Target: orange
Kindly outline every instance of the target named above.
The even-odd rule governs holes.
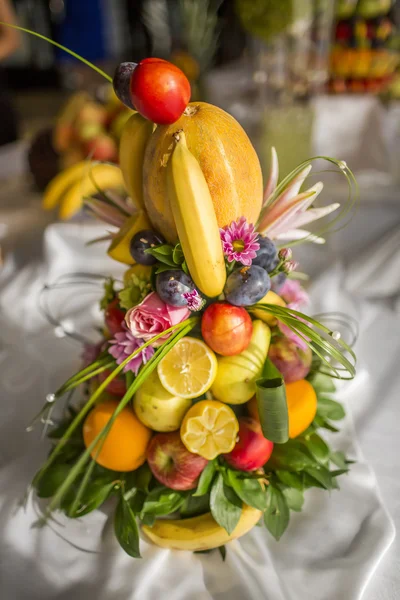
[[[146,459],[146,450],[152,434],[151,430],[141,423],[130,408],[124,408],[116,418],[104,442],[100,452],[96,458],[97,444],[91,454],[95,461],[102,466],[111,470],[124,472],[134,470],[144,463]],[[108,422],[118,405],[117,401],[108,400],[95,407],[87,416],[83,426],[83,437],[86,448],[89,446]]]
[[[315,416],[317,408],[317,397],[313,386],[307,380],[303,379],[292,383],[285,384],[289,418],[289,437],[294,438],[298,436],[309,427]],[[247,404],[249,415],[258,420],[259,418],[258,414],[256,397],[254,396]]]
[[[168,199],[166,180],[166,167],[174,145],[173,134],[179,130],[184,130],[188,148],[198,161],[207,182],[212,199],[219,227],[224,227],[243,215],[251,224],[256,222],[261,209],[263,190],[260,164],[256,153],[246,133],[233,117],[218,107],[202,102],[191,102],[178,121],[170,125],[158,126],[147,143],[143,167],[143,187],[145,207],[154,228],[161,233],[170,242],[177,241],[177,232]]]

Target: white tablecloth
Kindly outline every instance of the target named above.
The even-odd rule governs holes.
[[[333,443],[357,459],[349,476],[341,478],[341,491],[330,494],[317,490],[308,492],[304,513],[292,515],[289,529],[279,543],[273,541],[266,531],[258,528],[241,540],[229,545],[226,564],[216,555],[196,555],[156,549],[142,541],[143,560],[135,561],[119,550],[109,526],[100,541],[100,527],[106,519],[101,513],[90,515],[83,522],[37,529],[29,528],[36,517],[33,503],[29,503],[25,512],[15,505],[47,450],[38,430],[26,435],[23,427],[41,406],[46,393],[53,391],[79,364],[78,346],[66,339],[59,339],[38,312],[37,296],[44,282],[53,280],[63,273],[81,271],[103,273],[115,268],[115,264],[105,258],[101,247],[85,248],[84,241],[96,236],[96,226],[85,224],[51,225],[46,231],[44,259],[15,272],[11,256],[3,272],[0,304],[1,312],[0,384],[2,391],[2,409],[0,425],[0,587],[2,600],[84,600],[158,600],[161,596],[173,599],[261,600],[396,600],[400,583],[399,555],[396,541],[379,569],[375,570],[394,538],[393,525],[382,503],[382,497],[396,520],[400,520],[398,470],[400,458],[397,424],[400,409],[398,404],[400,335],[398,269],[400,248],[397,231],[383,249],[381,244],[360,259],[362,264],[349,260],[346,270],[338,264],[331,267],[313,287],[314,310],[345,310],[359,319],[361,332],[357,345],[360,372],[355,380],[344,387],[339,395],[345,402],[349,413],[340,433],[333,437]],[[64,302],[53,301],[53,308],[74,324],[82,323],[82,307],[87,306],[92,317],[97,293],[94,289],[89,297],[75,296],[82,306],[75,312]],[[381,497],[370,464],[374,467],[382,493]],[[353,419],[361,448],[354,442]]]

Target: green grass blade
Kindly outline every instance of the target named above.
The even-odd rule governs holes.
[[[51,39],[43,35],[31,30],[19,26],[4,22],[0,21],[0,25],[3,25],[29,34],[37,37],[59,48],[77,59],[91,68],[102,76],[108,81],[112,84],[113,80],[112,77],[107,74],[101,69],[92,63],[76,53]]]

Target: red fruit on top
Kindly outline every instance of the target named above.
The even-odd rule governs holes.
[[[106,388],[106,391],[111,394],[119,397],[123,397],[126,392],[126,383],[124,375],[119,375],[110,382]],[[104,382],[107,377],[111,374],[111,370],[106,370],[98,375],[98,379],[100,383]]]
[[[107,307],[105,311],[105,325],[109,332],[112,337],[117,333],[123,330],[123,325],[125,317],[125,312],[120,309],[119,306],[118,300],[116,297]]]
[[[178,67],[167,61],[157,58],[146,58],[139,63],[134,70],[130,82],[130,89],[132,101],[137,111],[144,117],[158,124],[171,124],[179,119],[186,107],[190,99],[191,93],[190,83],[185,75]]]
[[[263,436],[260,423],[254,419],[247,417],[239,417],[239,425],[238,440],[233,450],[228,454],[224,455],[226,462],[234,468],[245,471],[252,471],[262,467],[269,459],[273,450],[274,444]]]
[[[147,458],[148,464],[155,478],[163,484],[172,489],[177,490],[188,490],[196,487],[198,478],[208,462],[205,458],[188,451],[181,440],[179,431],[176,432],[156,434],[152,439],[147,450]]]
[[[250,343],[253,328],[251,319],[248,312],[243,307],[239,307],[226,303],[214,303],[207,308],[203,314],[201,326],[203,338],[213,351],[224,356],[230,356],[238,354],[244,351]]]

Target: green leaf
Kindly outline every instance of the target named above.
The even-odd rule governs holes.
[[[335,433],[337,433],[339,430],[332,425],[326,420],[322,417],[317,414],[314,419],[313,423],[312,423],[315,427],[316,429],[321,428],[323,428]]]
[[[211,489],[210,502],[210,507],[212,515],[216,522],[226,530],[229,535],[233,532],[239,521],[242,510],[241,501],[239,506],[234,502],[234,492],[229,487],[224,486],[222,474],[219,473]],[[230,490],[232,494],[226,491]],[[230,497],[227,497],[227,492]]]
[[[317,467],[308,467],[305,469],[306,473],[319,483],[327,490],[331,490],[333,486],[332,482],[332,478],[329,470],[321,466]]]
[[[332,393],[336,391],[336,388],[332,379],[332,378],[325,374],[319,372],[315,372],[309,379],[310,382],[314,388],[317,394],[324,393]]]
[[[266,491],[257,479],[239,479],[234,471],[229,468],[227,471],[229,483],[239,498],[246,504],[260,510],[265,510],[266,504]]]
[[[338,451],[333,453],[330,456],[330,461],[336,465],[340,469],[344,469],[348,470],[348,463],[347,463],[345,454],[342,452]]]
[[[36,487],[36,492],[39,498],[48,498],[54,495],[59,487],[63,482],[70,471],[71,467],[65,464],[58,464],[56,463],[49,468],[43,477],[40,478]]]
[[[330,448],[326,443],[320,436],[315,433],[300,439],[304,440],[304,443],[308,450],[313,456],[317,461],[324,463],[329,459],[330,452]]]
[[[188,275],[190,275],[189,270],[187,266],[187,264],[185,260],[181,265],[182,270]]]
[[[182,518],[190,517],[200,515],[205,513],[210,510],[210,497],[209,493],[204,495],[200,496],[191,495],[186,498],[180,510],[180,514]]]
[[[267,358],[264,364],[261,378],[256,381],[256,394],[258,411],[263,435],[272,442],[280,444],[287,442],[289,438],[288,427],[288,412],[284,382],[282,376],[270,360]]]
[[[340,403],[329,398],[325,396],[319,396],[318,399],[317,411],[317,415],[323,417],[324,419],[339,420],[343,419],[345,416],[345,411],[343,407]]]
[[[180,243],[179,243],[174,247],[172,257],[175,264],[180,265],[182,264],[184,260],[184,256]]]
[[[136,486],[138,489],[147,493],[149,492],[149,485],[152,478],[152,473],[149,466],[147,462],[140,467],[135,471],[136,475]]]
[[[288,507],[292,510],[297,512],[301,512],[304,502],[304,496],[301,490],[289,487],[285,487],[282,491],[287,503]]]
[[[142,491],[139,490],[135,490],[130,496],[128,501],[131,508],[134,514],[136,515],[140,514],[143,508],[144,503],[146,499],[146,493]],[[126,494],[124,494],[125,500],[126,498]]]
[[[330,471],[331,478],[332,477],[337,477],[343,474],[348,474],[349,470],[350,469],[347,468],[343,469],[339,469]]]
[[[145,249],[145,253],[149,254],[156,258],[158,262],[174,267],[176,267],[176,264],[173,259],[173,247],[167,244],[166,244],[151,248]]]
[[[151,491],[148,495],[145,501],[141,512],[141,516],[147,513],[150,513],[157,516],[168,515],[178,510],[182,505],[185,499],[186,494],[182,492],[174,491],[166,487],[158,487]]]
[[[91,512],[101,506],[105,502],[112,492],[115,486],[115,482],[111,482],[107,478],[103,479],[98,479],[91,482],[82,495],[80,502],[80,506],[76,510],[74,515],[69,514],[70,517],[81,517]]]
[[[225,562],[226,558],[226,548],[224,545],[217,548],[222,558],[223,562]]]
[[[273,470],[278,469],[286,469],[290,471],[300,471],[309,466],[316,466],[315,458],[311,457],[302,443],[293,441],[291,441],[286,444],[281,446],[275,446],[270,459],[265,467],[266,470],[272,468]]]
[[[202,471],[196,491],[192,496],[201,496],[205,494],[209,491],[214,475],[216,471],[216,466],[214,461],[209,461],[204,470]]]
[[[161,273],[165,271],[174,270],[174,269],[178,270],[180,268],[176,265],[172,266],[168,264],[159,264],[155,272],[157,274]]]
[[[140,558],[139,539],[139,534],[138,527],[135,516],[129,504],[121,494],[114,516],[114,526],[115,534],[119,543],[127,554],[135,558]]]
[[[270,484],[267,488],[267,506],[264,515],[264,523],[269,531],[278,542],[285,531],[288,525],[290,517],[290,511],[286,500],[282,492],[276,487]]]
[[[101,310],[105,310],[112,301],[113,301],[115,297],[114,282],[115,284],[114,278],[110,277],[108,278],[107,278],[104,284],[104,293],[103,297],[100,302],[100,308]]]
[[[150,527],[151,527],[154,525],[156,518],[156,516],[151,514],[144,514],[140,516],[140,519],[141,523]]]
[[[289,471],[283,470],[276,470],[276,474],[280,481],[285,484],[285,485],[299,490],[303,490],[303,479],[301,474],[293,473]]]

